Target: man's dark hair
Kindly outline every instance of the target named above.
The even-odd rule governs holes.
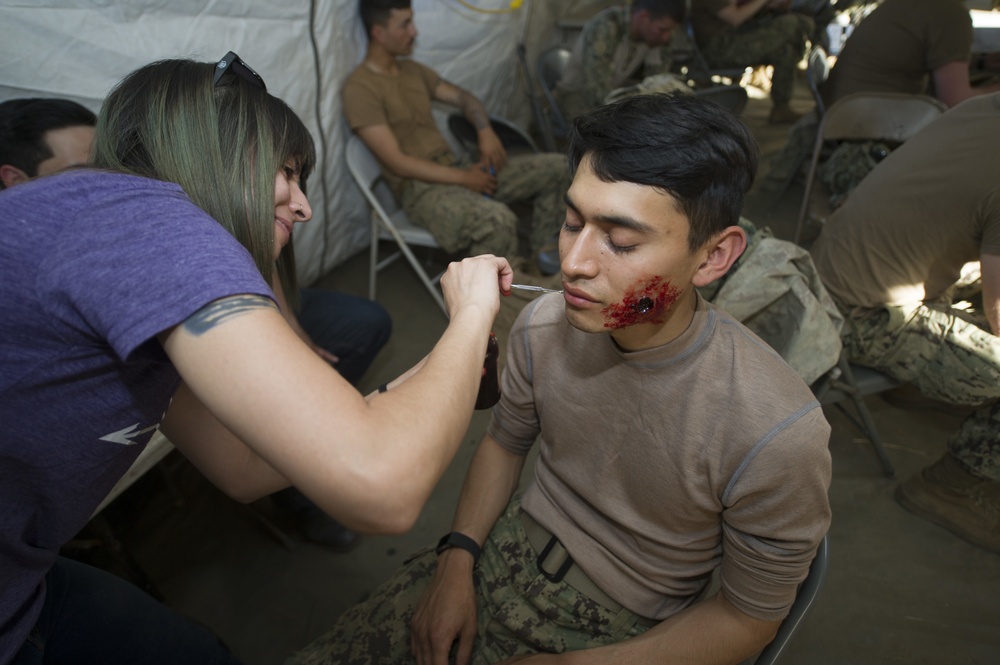
[[[683,23],[686,17],[686,0],[634,0],[631,9],[632,13],[642,10],[647,11],[652,18],[656,19],[668,16],[679,24]]]
[[[393,9],[411,9],[411,0],[359,0],[359,13],[365,28],[366,33],[370,38],[372,29],[376,25],[384,25],[387,21]]]
[[[717,104],[688,94],[673,93],[634,96],[601,107],[576,119],[571,128],[567,147],[570,166],[574,173],[585,156],[596,176],[606,182],[629,182],[657,188],[675,197],[689,221],[689,249],[693,252],[724,229],[738,223],[745,197],[755,177],[758,159],[757,143],[746,126],[730,112]]]
[[[22,170],[29,177],[35,177],[40,163],[52,157],[53,153],[44,139],[44,134],[49,131],[77,126],[96,126],[96,115],[78,103],[64,99],[42,98],[11,99],[0,104],[0,164],[8,164]]]

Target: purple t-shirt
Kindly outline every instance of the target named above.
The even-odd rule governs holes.
[[[104,172],[77,171],[34,181],[0,192],[0,463],[0,663],[8,662],[24,642],[40,611],[44,595],[44,577],[62,545],[75,535],[152,437],[180,380],[155,337],[215,299],[237,294],[273,295],[247,251],[175,184]]]

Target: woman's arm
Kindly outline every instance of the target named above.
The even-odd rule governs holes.
[[[478,390],[490,327],[499,305],[499,290],[508,291],[512,275],[507,262],[493,257],[479,257],[452,264],[442,281],[451,316],[450,324],[422,366],[405,381],[368,401],[298,339],[270,301],[258,296],[239,296],[215,301],[179,325],[161,334],[161,342],[190,390],[218,421],[272,468],[349,528],[375,532],[400,532],[409,528],[460,444],[468,424]],[[205,454],[213,469],[244,463],[237,454]]]

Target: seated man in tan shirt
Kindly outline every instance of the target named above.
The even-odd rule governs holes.
[[[428,229],[446,252],[472,255],[487,254],[514,258],[518,253],[519,219],[506,204],[523,201],[532,204],[530,228],[519,229],[528,240],[528,254],[538,253],[558,230],[564,215],[563,197],[570,179],[564,156],[555,154],[508,155],[493,129],[484,106],[472,94],[442,79],[436,72],[408,58],[412,53],[417,35],[409,0],[360,0],[360,13],[370,40],[365,59],[349,76],[343,88],[344,111],[350,126],[376,156],[410,220]],[[436,101],[458,107],[478,131],[479,162],[471,164],[456,157],[436,126],[430,107]]]
[[[691,96],[644,95],[604,106],[578,119],[569,138],[570,163],[575,172],[559,244],[564,294],[547,294],[525,307],[511,333],[501,397],[467,475],[451,532],[416,556],[364,603],[346,612],[331,631],[292,659],[299,663],[445,663],[454,648],[457,663],[492,663],[531,653],[523,662],[592,658],[604,662],[738,663],[768,644],[792,603],[831,518],[826,491],[830,482],[829,427],[810,390],[773,350],[728,315],[702,299],[696,289],[722,276],[745,248],[746,236],[736,222],[756,168],[757,148],[747,128],[721,107]],[[523,500],[515,493],[527,455],[537,439],[540,450]],[[721,591],[703,598],[711,574],[719,568]]]

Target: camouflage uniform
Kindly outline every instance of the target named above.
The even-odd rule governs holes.
[[[839,207],[850,193],[872,169],[892,151],[895,146],[882,141],[842,141],[833,149],[817,171],[818,179],[826,185],[831,194],[829,203],[832,209]]]
[[[560,653],[614,644],[643,633],[649,623],[627,610],[612,612],[564,583],[553,583],[538,571],[535,552],[528,542],[520,520],[520,501],[515,497],[490,533],[475,572],[478,630],[471,661],[473,665],[494,663],[514,655],[536,653]],[[429,547],[415,554],[390,580],[375,591],[370,599],[346,612],[330,631],[287,661],[287,665],[312,665],[317,663],[372,664],[392,664],[416,662],[410,653],[410,623],[419,598],[433,577],[436,559],[434,549]]]
[[[629,13],[626,7],[612,7],[603,11],[587,22],[574,47],[572,57],[563,78],[555,90],[557,102],[564,115],[570,120],[604,104],[607,96],[614,90],[655,75],[665,74],[669,71],[670,59],[663,48],[651,49],[643,43],[634,41],[630,37]]]
[[[780,13],[764,11],[737,27],[723,30],[700,46],[702,53],[711,68],[723,68],[766,65],[773,65],[770,96],[775,104],[787,104],[791,99],[797,65],[804,56],[807,38],[812,32],[814,24],[810,18],[796,12]]]
[[[966,320],[962,312],[948,308],[920,304],[907,307],[887,307],[857,312],[848,318],[843,337],[844,345],[852,361],[877,368],[899,380],[911,383],[928,397],[953,404],[976,405],[1000,398],[1000,338]],[[948,440],[948,451],[966,470],[983,479],[1000,482],[1000,403],[985,405],[972,413]]]
[[[412,180],[407,182],[401,196],[401,204],[412,222],[428,229],[446,252],[473,255],[488,253],[506,257],[518,255],[518,231],[523,231],[532,252],[536,252],[560,229],[565,217],[564,197],[571,180],[565,156],[553,153],[512,156],[498,175],[498,187],[492,198],[457,185],[443,185]],[[532,206],[531,223],[520,223],[518,217],[506,204],[515,202],[530,202]],[[468,168],[471,164],[467,162],[452,164],[458,168]]]
[[[757,229],[753,223],[741,217],[738,224],[748,235],[747,247],[725,276],[699,290],[706,299],[724,310],[770,345],[808,384],[812,384],[837,363],[841,350],[840,336],[844,318],[822,284],[808,252],[793,243],[774,238],[769,228]]]

